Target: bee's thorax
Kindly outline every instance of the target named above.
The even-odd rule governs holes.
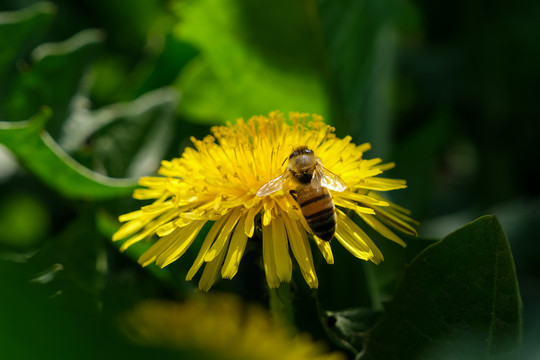
[[[314,154],[313,151],[304,147],[296,149],[289,158],[289,162],[287,168],[298,182],[304,185],[308,184],[311,180],[313,176],[313,172],[317,163],[317,158]]]
[[[291,170],[291,172],[293,176],[300,184],[305,185],[309,184],[311,181],[313,177],[313,170],[309,170],[303,171],[297,171]]]

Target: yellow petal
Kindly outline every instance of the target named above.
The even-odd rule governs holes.
[[[330,244],[330,242],[322,240],[315,236],[313,237],[320,251],[328,264],[334,264],[334,259]]]
[[[163,250],[156,260],[156,265],[163,268],[176,260],[184,254],[185,252],[191,245],[206,222],[207,221],[195,221],[183,228],[179,228],[179,234],[174,240],[174,241],[167,249]]]
[[[117,241],[125,238],[133,234],[141,229],[147,224],[145,221],[137,220],[133,220],[123,225],[116,231],[112,238],[113,241]]]
[[[200,268],[204,262],[204,258],[209,250],[217,235],[227,220],[230,214],[224,216],[215,222],[206,237],[192,266],[189,270],[186,276],[186,280],[190,281]]]
[[[142,200],[153,199],[158,198],[163,195],[164,191],[164,189],[160,188],[156,189],[136,189],[133,194],[133,198],[137,199],[138,200]]]
[[[155,243],[146,251],[139,257],[138,262],[141,266],[145,267],[155,262],[156,258],[161,252],[169,247],[171,242],[175,240],[171,236],[167,236],[160,239]],[[177,231],[180,232],[180,230]]]
[[[140,218],[143,214],[143,212],[142,210],[139,210],[132,212],[119,216],[119,220],[120,222],[124,222],[136,219],[136,218]]]
[[[156,230],[156,234],[160,237],[162,237],[168,235],[174,231],[177,227],[173,221],[169,221],[171,222],[166,223],[158,228]]]
[[[272,239],[274,250],[274,258],[276,266],[276,272],[278,277],[281,282],[289,282],[292,274],[292,262],[289,253],[288,241],[282,216],[277,216],[272,223]]]
[[[383,255],[366,233],[341,211],[339,209],[337,212],[339,226],[336,232],[336,237],[341,244],[352,254],[356,257],[366,260],[371,260],[377,264],[383,260]]]
[[[137,242],[154,234],[156,230],[164,224],[172,220],[172,219],[178,215],[173,211],[169,211],[157,219],[152,222],[148,223],[144,229],[136,235],[132,237],[122,244],[119,251],[124,251],[130,246]],[[120,228],[119,233],[121,229]]]
[[[381,209],[377,209],[377,215],[381,220],[404,233],[414,236],[418,236],[416,230],[408,223],[403,220],[409,220],[407,221],[416,222],[405,215],[399,214],[399,215],[392,212]]]
[[[311,251],[305,231],[298,228],[302,226],[296,222],[291,221],[287,216],[283,218],[288,235],[291,248],[305,280],[311,288],[318,288],[318,280],[316,275]]]
[[[270,288],[275,288],[279,287],[280,282],[276,272],[275,259],[273,242],[271,225],[264,225],[263,223],[262,227],[263,239],[262,238],[263,248],[263,254],[264,266],[267,282]]]
[[[357,202],[361,204],[372,206],[386,206],[384,207],[391,205],[387,201],[382,198],[372,196],[373,192],[371,192],[366,195],[350,191],[345,191],[337,195],[338,197],[350,200]]]
[[[232,279],[238,271],[238,267],[246,246],[248,237],[245,232],[244,228],[247,216],[245,214],[239,221],[235,229],[232,237],[230,242],[229,249],[222,268],[221,273],[223,278]]]
[[[359,214],[362,219],[375,230],[388,239],[393,241],[399,244],[404,247],[406,246],[406,243],[402,240],[393,232],[387,227],[378,220],[375,216],[366,214]]]
[[[228,220],[224,225],[220,231],[214,243],[205,256],[204,261],[209,262],[211,261],[220,253],[227,242],[235,225],[238,222],[241,210],[240,208],[235,208],[237,209],[233,210]]]
[[[224,246],[216,258],[210,262],[206,264],[199,282],[199,286],[198,286],[201,291],[208,291],[217,279],[220,269],[223,263],[223,260],[228,249]]]
[[[353,210],[357,213],[363,213],[375,215],[375,211],[372,209],[373,208],[360,206],[355,203],[351,201],[346,200],[342,198],[335,198],[334,201],[335,205]]]
[[[254,224],[254,219],[256,215],[260,210],[262,205],[261,205],[254,207],[250,208],[247,214],[246,219],[244,226],[244,230],[245,234],[249,237],[252,237],[254,232],[255,225]]]
[[[272,219],[272,210],[274,206],[274,201],[271,201],[266,199],[264,200],[263,201],[264,209],[262,218],[262,222],[263,226],[268,226],[270,223]]]
[[[374,177],[370,177],[364,180],[363,184],[358,186],[360,188],[374,190],[382,191],[386,191],[400,189],[407,187],[405,180],[393,179]]]

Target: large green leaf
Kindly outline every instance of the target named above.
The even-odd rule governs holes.
[[[402,239],[406,242],[407,246],[404,248],[388,240],[368,229],[368,232],[379,248],[384,255],[384,260],[380,264],[376,264],[369,262],[364,263],[364,269],[368,282],[371,305],[374,309],[383,310],[383,304],[391,299],[394,295],[403,278],[405,271],[420,252],[438,240],[419,238],[412,236],[402,235]]]
[[[181,2],[177,10],[181,20],[177,29],[180,39],[190,43],[200,50],[201,54],[187,66],[180,76],[178,83],[184,95],[184,101],[181,107],[183,113],[195,118],[213,121],[232,120],[240,116],[247,117],[256,114],[263,114],[273,110],[315,112],[328,116],[328,102],[323,85],[317,48],[313,43],[310,25],[310,4],[286,1],[231,1],[204,0]]]
[[[22,164],[42,180],[62,194],[67,197],[81,199],[104,199],[127,195],[136,187],[133,180],[110,178],[91,171],[75,161],[55,142],[43,128],[50,115],[50,110],[45,109],[31,120],[22,122],[0,122],[0,143],[6,146],[15,154]]]
[[[425,249],[411,265],[393,299],[385,308],[385,314],[366,338],[366,347],[361,359],[511,359],[518,357],[521,340],[521,303],[513,260],[508,242],[496,218],[492,216],[484,216]]]

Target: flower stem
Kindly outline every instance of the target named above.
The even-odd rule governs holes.
[[[281,283],[279,287],[274,289],[270,289],[269,293],[270,297],[269,305],[272,316],[275,321],[291,328],[291,330],[294,326],[293,296],[290,283]]]
[[[370,296],[372,308],[375,310],[383,310],[382,300],[377,280],[374,273],[374,266],[371,264],[366,262],[364,265],[364,271],[367,285]]]

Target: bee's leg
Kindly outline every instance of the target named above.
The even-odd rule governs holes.
[[[297,194],[296,190],[290,190],[289,192],[292,197],[293,197],[296,202],[297,199]]]

